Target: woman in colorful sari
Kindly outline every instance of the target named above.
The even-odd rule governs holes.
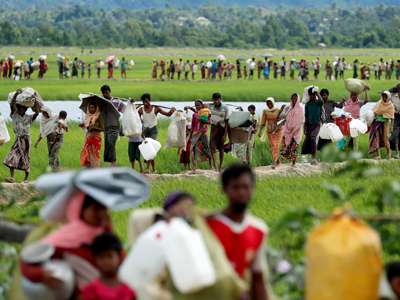
[[[375,119],[371,126],[369,140],[369,153],[375,156],[376,160],[381,158],[380,152],[380,148],[385,148],[387,152],[387,158],[390,159],[391,157],[391,152],[389,139],[391,126],[391,122],[394,118],[395,110],[394,106],[390,99],[391,94],[387,91],[382,93],[381,98],[376,105],[373,110],[375,115]]]
[[[302,154],[311,154],[312,158],[311,164],[317,164],[317,157],[316,159],[317,151],[317,139],[319,134],[321,123],[321,118],[323,110],[323,102],[318,93],[318,89],[315,87],[310,87],[308,90],[309,100],[305,106],[305,118],[304,131],[305,137],[302,148]]]
[[[278,126],[278,121],[282,110],[276,107],[274,98],[268,97],[266,100],[266,104],[267,108],[263,112],[261,120],[259,134],[260,138],[264,130],[265,130],[268,137],[269,149],[270,149],[273,161],[272,164],[272,168],[276,168],[276,166],[280,163],[279,156],[279,149],[281,142],[283,133],[283,129]]]
[[[38,263],[33,260],[36,258],[26,254],[35,252],[33,248],[46,246],[51,250],[52,255],[43,259],[48,260],[53,259],[66,260],[75,272],[76,285],[75,294],[86,284],[99,274],[95,265],[95,260],[90,247],[95,237],[104,232],[111,230],[110,217],[106,207],[88,195],[80,191],[76,191],[68,201],[65,214],[66,223],[37,242],[26,246],[21,255],[20,268],[22,275],[22,286],[26,285],[31,286],[27,283],[41,283],[51,289],[58,289],[62,283],[49,269],[43,267],[43,263]],[[73,295],[70,299],[76,299]]]
[[[284,133],[283,134],[284,137],[283,142],[284,145],[283,156],[288,159],[292,161],[292,165],[294,166],[296,162],[297,158],[297,149],[301,141],[302,135],[303,126],[305,121],[304,108],[300,102],[300,96],[297,94],[293,94],[291,97],[291,104],[288,108],[288,111],[286,115],[286,121],[285,125],[283,129]]]
[[[104,125],[102,120],[99,106],[94,102],[93,102],[88,105],[84,123],[79,126],[87,130],[86,134],[85,143],[81,152],[80,161],[81,166],[85,167],[94,168],[100,167],[100,157],[101,145],[102,141],[101,132],[104,131]]]
[[[210,116],[205,120],[200,119],[199,113],[204,107],[202,100],[195,100],[195,107],[194,112],[192,118],[191,131],[191,135],[190,139],[191,143],[192,163],[192,168],[194,172],[196,170],[199,158],[203,157],[208,160],[210,169],[211,169],[211,163],[212,161],[208,138],[208,125],[210,121]]]

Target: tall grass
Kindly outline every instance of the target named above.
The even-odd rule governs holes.
[[[65,139],[64,144],[60,152],[61,164],[62,169],[80,169],[80,154],[84,141],[85,133],[76,123],[71,123],[69,132],[65,134]],[[185,170],[184,166],[179,163],[179,156],[176,148],[162,148],[156,158],[156,168],[157,173],[170,173],[175,174]],[[42,174],[48,171],[48,163],[47,144],[44,138],[37,148],[31,148],[31,179],[35,179]],[[262,143],[257,139],[255,148],[253,151],[253,157],[252,166],[262,166],[269,165],[272,161],[269,149],[267,143]],[[117,146],[117,162],[119,166],[130,166],[128,154],[128,138],[124,137],[120,137]],[[166,120],[161,120],[159,124],[159,140],[164,146],[167,138],[167,130],[169,122]],[[11,148],[14,139],[11,124],[8,124],[11,137],[11,141],[7,144],[0,147],[0,159],[3,160]],[[39,136],[39,127],[36,122],[31,129],[32,146]],[[360,141],[360,149],[366,156],[368,147],[367,136],[363,136]],[[9,172],[8,168],[4,166],[0,166],[0,180],[4,180],[5,176],[9,176]],[[238,160],[229,153],[225,157],[224,166]],[[208,163],[204,162],[198,165],[201,168],[208,168]],[[17,172],[17,180],[22,180],[23,176],[22,172]],[[107,166],[107,163],[102,163],[102,166]],[[104,143],[101,150],[104,151]]]

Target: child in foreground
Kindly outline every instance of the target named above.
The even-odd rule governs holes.
[[[96,237],[91,246],[92,251],[95,258],[95,262],[100,274],[100,276],[84,287],[81,296],[81,300],[135,300],[136,298],[135,293],[125,284],[118,279],[118,270],[123,259],[121,242],[119,240],[113,233],[106,232]]]

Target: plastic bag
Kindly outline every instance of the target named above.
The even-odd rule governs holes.
[[[128,137],[135,136],[140,136],[142,133],[142,123],[138,112],[136,108],[135,104],[129,101],[126,106],[124,113],[122,114],[121,123],[124,135]]]
[[[375,116],[375,115],[372,109],[368,108],[367,105],[365,105],[361,107],[360,112],[360,119],[365,122],[366,122],[368,126],[370,126],[374,120]]]
[[[0,117],[0,145],[2,145],[9,142],[10,141],[10,137],[5,120],[3,116],[1,114]]]
[[[230,116],[228,121],[229,125],[231,128],[235,128],[240,126],[250,119],[250,112],[246,111],[233,111]]]
[[[362,134],[364,134],[368,131],[368,127],[367,124],[359,119],[353,119],[350,123],[349,125],[350,129],[350,136],[353,138],[355,138]]]
[[[343,135],[341,131],[337,125],[332,123],[327,123],[322,125],[320,130],[319,137],[322,139],[330,140],[334,142],[337,142],[343,139]]]
[[[349,92],[354,93],[360,94],[365,91],[369,90],[369,85],[363,81],[359,79],[353,78],[349,78],[344,81],[345,85],[345,87]]]
[[[166,147],[170,147],[185,148],[186,146],[186,119],[185,115],[181,112],[177,112],[171,121],[171,122],[168,128],[168,131]]]
[[[306,274],[306,300],[374,300],[378,299],[378,290],[381,272],[382,272],[381,245],[379,235],[367,225],[361,221],[343,212],[339,212],[328,220],[311,231],[308,237],[305,251],[307,263]]]

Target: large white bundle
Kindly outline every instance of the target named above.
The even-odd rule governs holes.
[[[349,125],[350,129],[350,133],[351,137],[355,138],[359,136],[360,135],[364,134],[368,131],[368,127],[367,124],[359,119],[353,119],[350,123]]]
[[[228,123],[231,128],[235,128],[238,127],[243,124],[247,121],[250,120],[250,113],[247,111],[234,111],[230,114]]]
[[[0,117],[0,145],[2,145],[9,142],[10,141],[10,137],[6,124],[4,117],[1,114]]]
[[[165,256],[168,268],[175,286],[183,294],[195,292],[216,283],[216,273],[207,248],[201,234],[198,230],[192,228],[183,220],[179,218],[174,218],[169,224],[168,231],[163,240],[163,247],[165,252]]]
[[[365,105],[361,107],[360,112],[360,119],[365,122],[368,126],[370,126],[374,120],[375,116],[373,110],[366,105]]]
[[[39,56],[39,60],[47,60],[47,55],[42,54],[42,55]]]
[[[135,136],[140,136],[142,133],[142,123],[138,112],[135,104],[130,102],[127,103],[124,113],[122,114],[121,123],[124,135],[128,137]]]
[[[343,139],[343,135],[340,129],[336,124],[332,123],[326,123],[321,126],[319,134],[319,138],[327,140],[331,140],[331,141],[335,142],[339,141]]]
[[[186,145],[186,119],[185,115],[181,112],[176,112],[168,128],[167,142],[166,145],[168,147],[178,147],[176,148],[185,147]]]
[[[28,107],[33,107],[37,105],[41,106],[43,103],[42,104],[42,99],[38,93],[34,89],[30,87],[20,89],[23,91],[17,96],[16,101],[16,103],[23,106]],[[16,92],[16,91],[9,93],[8,97],[8,101],[10,104],[12,100]]]
[[[360,94],[365,91],[369,89],[369,85],[363,81],[359,79],[353,78],[349,78],[344,81],[345,85],[345,87],[349,92],[354,93]]]

